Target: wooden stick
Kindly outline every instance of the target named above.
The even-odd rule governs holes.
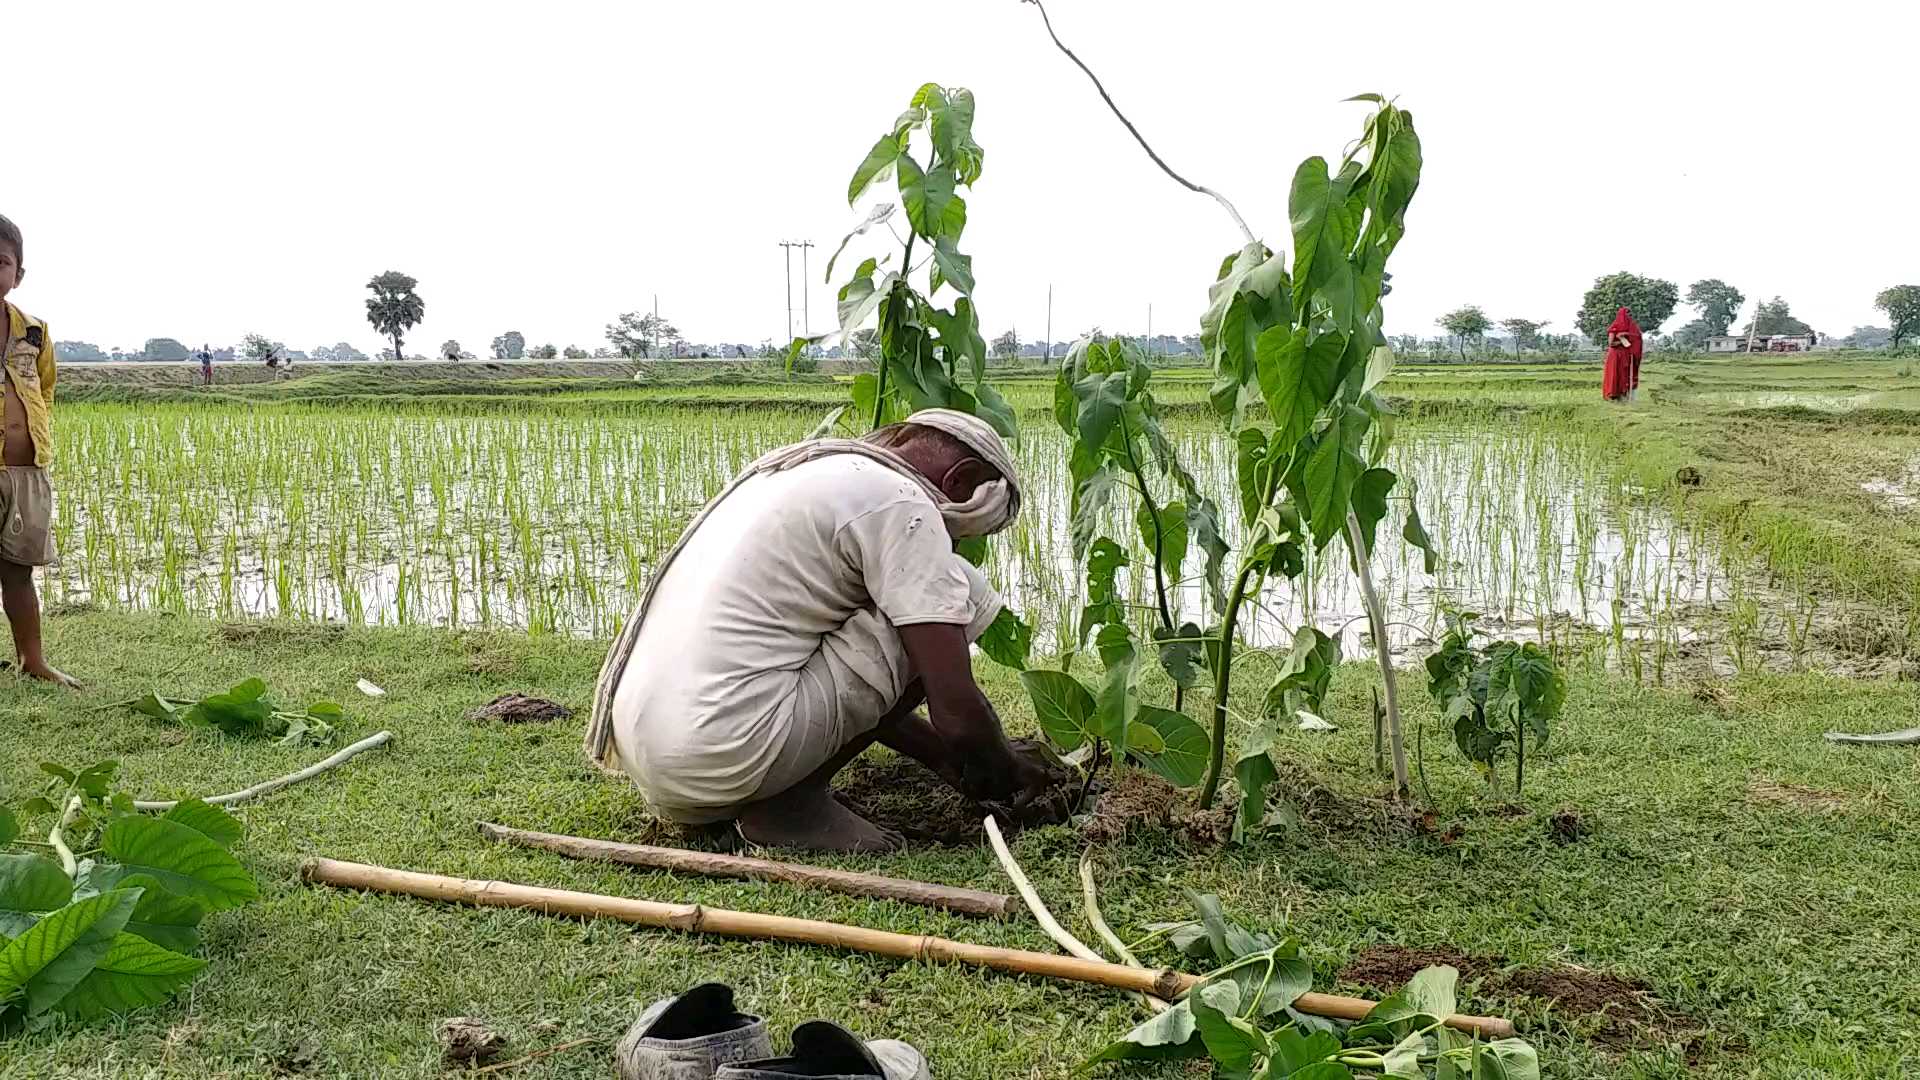
[[[605,1041],[598,1037],[587,1037],[563,1043],[530,1053],[516,1059],[487,1066],[474,1071],[474,1075],[484,1075],[513,1069],[540,1059],[585,1045]]]
[[[888,899],[979,916],[1005,919],[1018,909],[1011,895],[764,859],[615,842],[512,828],[488,822],[477,822],[478,831],[487,839],[548,851],[573,858],[719,877],[770,880],[805,887],[813,887],[850,895]]]
[[[1039,975],[1174,998],[1202,982],[1202,977],[1166,970],[1155,972],[1109,963],[798,918],[658,902],[493,881],[457,878],[314,857],[302,864],[302,878],[309,883],[398,894],[478,906],[530,910],[548,914],[613,918],[624,922],[685,932],[822,945],[922,962],[951,961],[1015,973]],[[1293,1003],[1295,1008],[1310,1014],[1353,1020],[1362,1019],[1376,1002],[1309,992]],[[1494,1039],[1514,1034],[1513,1024],[1504,1018],[1452,1016],[1446,1025]]]
[[[204,801],[216,805],[229,805],[254,798],[311,778],[340,765],[358,754],[385,744],[391,740],[392,732],[384,730],[340,750],[319,762],[291,774],[263,782],[232,793],[208,797]],[[137,801],[133,805],[140,811],[169,811],[177,805],[178,800],[158,801]]]
[[[1001,865],[1030,911],[1047,935],[1073,956],[1095,963],[1106,963],[1105,958],[1078,939],[1060,925],[1034,889],[1026,875],[1012,855],[994,818],[990,815],[984,818],[984,827],[991,846]]]

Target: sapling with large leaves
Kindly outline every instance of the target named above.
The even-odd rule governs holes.
[[[1523,793],[1528,734],[1533,736],[1535,748],[1544,748],[1565,701],[1565,678],[1550,653],[1535,644],[1503,640],[1476,646],[1475,612],[1447,611],[1447,632],[1438,649],[1425,660],[1430,692],[1444,719],[1452,722],[1456,747],[1482,774],[1496,793],[1499,789],[1499,764],[1510,748],[1514,759],[1514,791],[1516,798]]]
[[[1376,94],[1354,98],[1374,106],[1360,135],[1334,167],[1317,155],[1300,164],[1289,187],[1291,262],[1259,239],[1225,197],[1174,172],[1118,108],[1092,71],[1061,42],[1048,19],[1047,30],[1057,46],[1091,78],[1102,97],[1162,171],[1189,190],[1209,195],[1227,209],[1246,243],[1222,262],[1202,322],[1202,342],[1215,374],[1208,398],[1235,436],[1240,503],[1248,531],[1208,649],[1214,694],[1209,760],[1198,799],[1211,807],[1223,779],[1235,655],[1242,611],[1273,574],[1292,580],[1304,573],[1305,555],[1343,536],[1353,561],[1381,670],[1397,794],[1409,793],[1408,776],[1384,608],[1371,579],[1370,556],[1397,477],[1382,465],[1393,430],[1393,412],[1375,391],[1392,368],[1393,354],[1382,331],[1381,298],[1387,290],[1387,261],[1405,232],[1405,214],[1419,183],[1422,155],[1411,114]],[[1278,773],[1268,752],[1276,719],[1270,714],[1244,745],[1234,769],[1242,791],[1242,822],[1263,813],[1265,787]],[[1409,508],[1404,538],[1426,551],[1429,572],[1436,558],[1416,511]],[[1317,629],[1305,627],[1295,650],[1313,658],[1330,655]]]
[[[242,834],[238,821],[222,809],[197,799],[182,801],[158,818],[136,812],[128,795],[111,790],[117,762],[107,761],[77,771],[46,762],[40,767],[55,779],[55,798],[38,797],[16,808],[0,807],[0,1038],[59,1013],[83,1019],[163,1002],[194,978],[206,963],[193,955],[200,943],[199,924],[207,914],[245,904],[260,895],[252,878],[227,849]],[[32,839],[23,826],[37,818],[49,823],[43,840]]]

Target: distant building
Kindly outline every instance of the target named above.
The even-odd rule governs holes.
[[[1751,338],[1751,350],[1749,350],[1749,335],[1717,335],[1708,338],[1706,351],[1711,354],[1716,353],[1766,352],[1787,353],[1811,351],[1816,343],[1815,335],[1810,334],[1794,335],[1757,335]]]

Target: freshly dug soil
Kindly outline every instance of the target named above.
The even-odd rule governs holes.
[[[861,756],[842,770],[834,780],[835,794],[843,804],[879,827],[896,831],[915,844],[951,847],[977,846],[985,841],[982,820],[986,812],[948,786],[938,775],[907,756],[889,752],[879,756]]]
[[[571,709],[555,702],[514,692],[501,695],[485,705],[471,710],[467,715],[467,719],[478,722],[495,721],[506,723],[544,722],[571,717]]]
[[[1184,794],[1165,779],[1139,768],[1129,768],[1103,787],[1097,784],[1090,811],[1081,825],[1083,839],[1098,846],[1116,843],[1145,830],[1183,833],[1193,845],[1208,848],[1222,846],[1232,838],[1233,810],[1223,799],[1211,812],[1195,809]]]
[[[1693,1037],[1704,1029],[1694,1018],[1661,1007],[1645,982],[1567,964],[1504,971],[1508,959],[1502,956],[1468,954],[1449,945],[1426,947],[1375,945],[1361,951],[1341,971],[1338,979],[1388,993],[1399,989],[1420,970],[1435,965],[1448,964],[1459,970],[1462,984],[1482,979],[1481,993],[1494,997],[1527,997],[1550,1003],[1556,1012],[1568,1018],[1600,1018],[1590,1037],[1601,1044],[1616,1048],[1676,1042],[1692,1046]],[[1484,1011],[1476,1002],[1469,1011]]]
[[[508,1045],[507,1038],[494,1030],[483,1020],[472,1017],[453,1017],[441,1021],[436,1027],[435,1034],[442,1046],[444,1059],[450,1065],[465,1065],[482,1064],[498,1056]]]
[[[1558,809],[1548,818],[1546,827],[1550,839],[1562,846],[1571,846],[1591,834],[1592,826],[1576,811],[1569,808]]]
[[[1458,970],[1463,983],[1497,972],[1508,962],[1505,957],[1496,955],[1476,956],[1445,945],[1433,947],[1412,947],[1385,944],[1368,947],[1355,956],[1339,974],[1339,980],[1366,986],[1385,993],[1399,990],[1419,971],[1435,965],[1450,965]]]

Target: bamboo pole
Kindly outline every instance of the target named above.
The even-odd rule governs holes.
[[[512,828],[488,822],[476,822],[479,833],[490,840],[556,853],[570,858],[617,863],[623,865],[719,877],[775,881],[797,886],[817,888],[849,895],[886,899],[984,917],[1007,918],[1017,910],[1014,896],[903,879],[756,858],[609,841]]]
[[[203,800],[212,805],[230,805],[254,798],[311,778],[338,766],[361,753],[385,744],[393,737],[390,731],[384,730],[348,746],[312,765],[285,776],[269,780],[235,792],[207,797]],[[154,801],[136,800],[134,805],[137,810],[162,812],[172,810],[179,800]]]
[[[316,857],[302,864],[302,877],[307,883],[398,894],[478,906],[530,910],[548,914],[611,918],[634,924],[685,932],[822,945],[922,962],[951,961],[1020,974],[1032,974],[1173,998],[1201,983],[1201,977],[1167,970],[1155,972],[1116,964],[805,919],[553,889],[507,882],[456,878]],[[1295,1000],[1293,1007],[1308,1014],[1358,1021],[1377,1003],[1363,999],[1308,993]],[[1447,1026],[1495,1039],[1515,1033],[1510,1020],[1456,1015],[1446,1019]]]

